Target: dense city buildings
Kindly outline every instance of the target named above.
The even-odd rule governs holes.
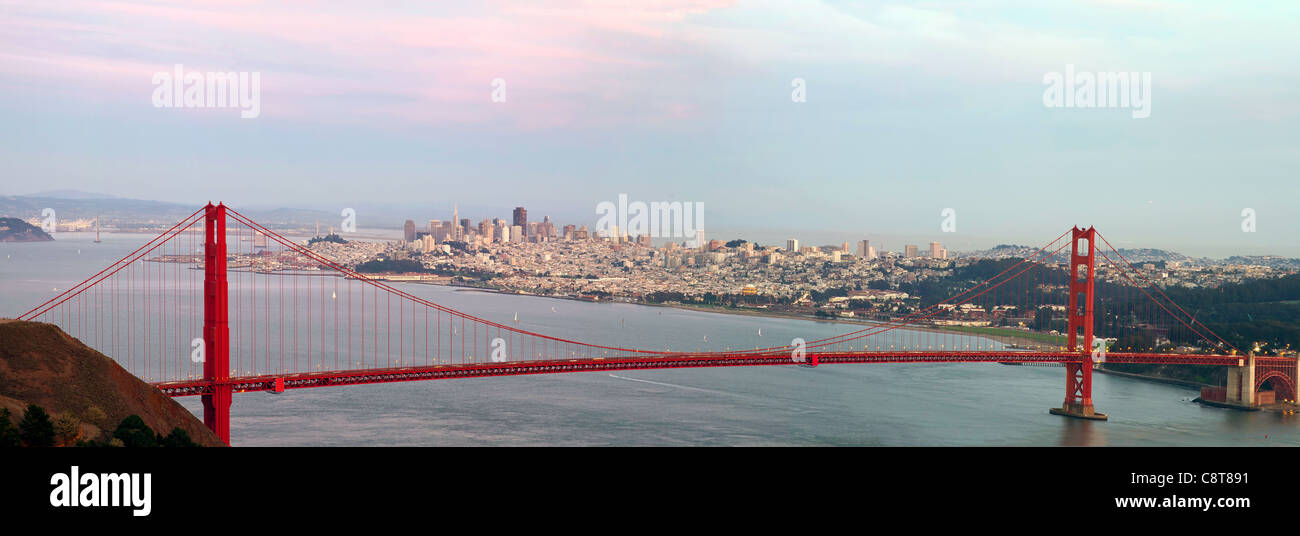
[[[788,239],[782,248],[742,240],[674,241],[655,246],[648,235],[630,236],[623,230],[612,230],[607,236],[590,233],[586,225],[565,224],[559,234],[548,216],[541,222],[527,222],[523,207],[517,207],[510,222],[499,218],[484,218],[472,228],[468,219],[429,220],[429,231],[416,231],[412,220],[405,221],[401,241],[388,243],[356,241],[348,243],[318,242],[312,248],[348,266],[393,259],[415,261],[423,274],[385,275],[559,297],[640,301],[703,300],[707,302],[743,298],[758,307],[793,307],[839,316],[862,316],[868,308],[878,314],[911,310],[918,297],[898,289],[913,287],[931,279],[952,277],[955,270],[981,261],[1025,257],[1034,250],[1017,246],[1000,246],[990,251],[961,253],[954,259],[940,242],[931,240],[926,256],[910,243],[900,252],[878,251],[867,238],[857,242],[855,252],[846,241],[838,245],[802,246],[796,238]],[[1134,265],[1161,287],[1199,288],[1296,273],[1298,267],[1287,260],[1264,262],[1244,258],[1231,262],[1208,263],[1173,257]],[[1098,281],[1123,283],[1109,265],[1098,266]],[[961,309],[957,311],[969,319],[992,313]]]

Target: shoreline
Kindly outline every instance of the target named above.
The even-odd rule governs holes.
[[[406,282],[452,287],[459,291],[474,291],[507,295],[537,297],[593,303],[613,303],[652,307],[663,307],[695,312],[805,321],[823,323],[831,323],[858,326],[864,329],[882,326],[891,326],[916,331],[957,335],[973,335],[997,342],[1011,349],[1029,349],[1022,340],[1013,337],[991,333],[975,333],[929,325],[894,325],[890,321],[847,319],[840,317],[820,317],[810,314],[803,314],[754,308],[732,308],[720,306],[656,303],[618,299],[607,299],[599,301],[586,300],[569,296],[560,296],[530,293],[531,292],[485,287],[478,287],[460,284],[437,282],[406,281]]]
[[[1104,374],[1143,380],[1159,383],[1173,385],[1190,389],[1194,389],[1198,390],[1203,387],[1213,387],[1210,385],[1192,381],[1165,377],[1125,372],[1105,369],[1103,363],[1103,367],[1095,367],[1094,372]]]

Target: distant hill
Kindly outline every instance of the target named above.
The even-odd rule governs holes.
[[[1294,258],[1288,258],[1277,256],[1232,256],[1222,261],[1227,264],[1240,264],[1247,265],[1266,266],[1279,269],[1300,269],[1300,259]]]
[[[52,241],[52,237],[41,229],[17,218],[8,217],[0,218],[0,242],[29,242]]]
[[[1167,262],[1193,262],[1199,264],[1213,264],[1217,262],[1209,259],[1197,259],[1175,252],[1160,249],[1148,248],[1121,248],[1117,251],[1132,264]],[[960,252],[953,255],[954,258],[1015,259],[1021,259],[1033,254],[1037,251],[1039,247],[1003,244],[987,250]],[[1068,262],[1068,248],[1050,259],[1056,262]]]
[[[26,197],[39,197],[65,199],[114,199],[119,197],[117,196],[92,192],[87,192],[79,190],[64,189],[62,190],[54,190],[39,192],[27,195]]]
[[[68,413],[81,421],[81,439],[105,441],[121,421],[129,415],[138,415],[154,431],[165,435],[177,427],[184,429],[195,443],[205,446],[221,446],[225,444],[189,411],[161,392],[128,372],[111,359],[68,335],[52,324],[0,319],[0,407],[7,407],[14,416],[21,416],[28,403],[39,405],[51,414]]]
[[[60,221],[97,218],[109,225],[136,224],[146,223],[170,225],[188,216],[201,207],[206,201],[188,204],[121,198],[71,190],[60,190],[24,196],[0,196],[0,215],[23,219],[40,216],[45,208],[53,209]],[[319,222],[326,228],[331,225],[337,225],[341,218],[338,213],[318,210],[277,207],[273,208],[249,208],[240,212],[261,223],[276,229],[286,226],[301,228],[310,227]]]
[[[1194,260],[1193,258],[1179,253],[1159,249],[1147,248],[1119,248],[1118,252],[1131,263],[1141,263],[1168,262],[1172,261],[1181,262],[1185,262]]]
[[[68,220],[101,218],[106,220],[135,222],[148,221],[173,223],[194,212],[199,207],[172,203],[114,198],[64,197],[25,196],[0,196],[0,216],[8,216],[20,218],[28,218],[41,215],[43,209],[50,208],[54,210],[60,220]]]

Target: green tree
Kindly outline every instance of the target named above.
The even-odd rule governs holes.
[[[29,447],[49,447],[54,445],[55,433],[53,423],[48,413],[42,408],[34,404],[29,404],[19,425],[20,437],[23,444]]]
[[[118,426],[113,433],[113,437],[120,440],[125,447],[154,447],[158,446],[158,440],[157,436],[152,429],[148,427],[138,415],[133,414],[125,418]]]
[[[158,443],[164,447],[197,447],[198,445],[193,442],[186,431],[176,426],[168,436],[159,438]]]
[[[61,413],[54,416],[53,420],[56,440],[57,444],[61,446],[67,446],[75,444],[80,435],[80,420],[70,413]]]
[[[1051,308],[1041,307],[1035,312],[1034,325],[1034,329],[1037,331],[1050,331],[1053,317]]]
[[[8,408],[0,408],[0,447],[17,447],[21,445],[21,441],[18,430],[11,421],[12,415]]]

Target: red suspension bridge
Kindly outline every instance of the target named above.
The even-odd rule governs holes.
[[[1049,363],[1065,365],[1065,402],[1051,412],[1078,418],[1106,419],[1092,407],[1091,379],[1095,362],[1231,366],[1225,402],[1252,406],[1257,390],[1271,386],[1282,399],[1296,399],[1297,360],[1242,353],[1175,303],[1092,228],[1073,228],[1023,259],[989,264],[991,276],[971,280],[951,298],[867,321],[862,328],[831,337],[751,350],[718,349],[689,352],[603,345],[545,335],[460,312],[415,295],[394,284],[368,276],[290,240],[222,204],[209,204],[103,270],[21,315],[20,319],[54,323],[172,397],[201,395],[206,425],[229,444],[230,404],[234,393],[424,380],[595,371],[734,366],[944,362]]]

